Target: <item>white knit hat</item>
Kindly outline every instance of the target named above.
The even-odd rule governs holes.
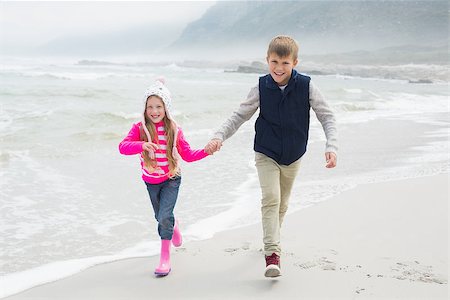
[[[165,81],[164,78],[159,78],[149,87],[148,87],[144,94],[144,100],[143,98],[144,106],[144,112],[146,108],[146,103],[149,96],[155,95],[161,98],[165,106],[165,111],[167,118],[173,120],[171,110],[172,110],[172,106],[171,101],[172,103],[170,92],[165,85]]]

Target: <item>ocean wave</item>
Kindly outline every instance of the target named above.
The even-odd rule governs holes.
[[[93,89],[84,87],[72,90],[68,90],[67,87],[54,87],[47,89],[46,88],[40,89],[19,89],[15,91],[8,91],[4,92],[0,91],[0,96],[13,97],[25,97],[25,96],[30,98],[34,97],[33,101],[37,100],[36,97],[49,99],[57,97],[61,98],[62,97],[88,98],[95,99],[102,98],[110,96],[116,96],[112,90]]]
[[[13,117],[9,115],[6,114],[5,110],[1,109],[3,110],[0,110],[0,132],[2,132],[4,130],[9,129],[9,128],[13,122]]]
[[[115,112],[108,112],[104,113],[101,113],[97,115],[99,117],[103,119],[109,119],[115,121],[119,120],[119,121],[123,120],[127,121],[134,120],[138,120],[141,116],[141,114],[137,113],[133,113]]]
[[[387,110],[400,113],[400,114],[407,113],[416,114],[433,113],[437,113],[449,111],[448,100],[448,95],[438,95],[424,94],[420,95],[416,94],[401,92],[391,92],[386,94],[384,101],[379,101],[375,103],[380,111]]]
[[[345,78],[367,78],[387,80],[399,80],[411,83],[436,83],[440,84],[450,82],[450,70],[448,65],[433,65],[417,64],[395,65],[347,65],[329,64],[325,65],[315,64],[306,64],[304,72],[308,73],[308,70],[317,70],[325,74],[336,75]]]
[[[166,66],[170,64],[171,63],[165,62],[141,62],[135,61],[131,62],[117,61],[93,60],[79,60],[73,65],[78,66],[89,67],[91,66],[96,67],[94,66],[109,67],[151,67]]]
[[[367,111],[372,111],[376,110],[376,109],[372,103],[339,103],[333,105],[333,109],[337,112],[348,112]]]
[[[101,70],[97,72],[79,72],[55,71],[51,72],[45,71],[37,71],[21,70],[14,72],[8,71],[4,71],[0,72],[0,76],[4,76],[6,78],[10,78],[14,76],[19,77],[38,79],[51,80],[90,80],[88,81],[96,80],[100,80],[112,78],[146,78],[150,75],[147,73],[143,73],[137,72],[135,73],[119,71],[117,72],[105,72]]]
[[[14,119],[19,120],[24,119],[31,120],[39,118],[51,116],[55,112],[52,110],[39,110],[35,111],[32,111],[24,112],[16,116]]]
[[[364,92],[363,91],[362,89],[346,89],[344,88],[343,90],[348,93],[356,94],[360,94]]]
[[[193,71],[197,70],[200,72],[204,72],[205,70],[209,72],[223,72],[223,68],[212,65],[206,65],[205,62],[163,62],[144,62],[146,61],[124,62],[101,61],[95,60],[81,60],[76,63],[75,66],[88,67],[98,67],[114,69],[115,68],[131,69],[152,68],[159,68],[172,71]]]
[[[3,110],[0,114],[0,133],[4,133],[11,134],[14,130],[19,130],[21,126],[13,123],[17,121],[31,121],[39,119],[43,119],[45,120],[50,116],[54,114],[54,110],[38,110],[22,112],[16,111],[9,111]],[[10,125],[14,124],[14,126]]]
[[[75,65],[84,66],[115,66],[117,65],[126,66],[129,64],[118,63],[106,61],[90,60],[81,60],[76,63],[75,64]]]
[[[90,132],[84,131],[86,132],[80,132],[70,135],[70,137],[80,141],[84,141],[103,140],[118,140],[123,138],[123,134],[122,134],[115,132]]]
[[[11,113],[7,116],[0,116],[0,137],[14,137],[17,133],[22,131],[27,128],[27,132],[30,133],[30,131],[35,132],[35,128],[39,128],[39,126],[33,127],[29,127],[31,123],[40,123],[45,122],[55,111],[50,110],[46,111],[20,112]]]
[[[336,116],[340,123],[353,123],[366,122],[377,119],[395,117],[419,122],[419,121],[430,124],[436,123],[435,116],[436,113],[448,112],[448,98],[446,95],[426,94],[416,94],[400,92],[387,92],[383,94],[368,95],[370,93],[363,93],[355,99],[348,101],[331,102],[333,110],[336,112]]]

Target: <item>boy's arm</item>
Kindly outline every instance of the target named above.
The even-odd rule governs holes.
[[[311,81],[309,90],[310,98],[310,104],[322,126],[327,140],[325,152],[327,153],[332,152],[336,154],[338,149],[337,140],[337,130],[335,117],[332,111],[318,88]]]
[[[257,85],[251,89],[248,95],[246,100],[241,103],[238,110],[234,111],[230,118],[227,119],[218,130],[214,133],[213,139],[218,139],[223,142],[234,134],[243,123],[247,121],[252,117],[259,107],[260,102],[259,93],[259,85]]]

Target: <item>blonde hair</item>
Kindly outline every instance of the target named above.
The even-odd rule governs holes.
[[[267,52],[267,57],[271,56],[269,55],[273,53],[274,53],[280,57],[284,57],[291,56],[295,61],[298,57],[298,53],[299,49],[297,42],[292,38],[288,36],[283,35],[279,35],[279,36],[274,37],[269,44]]]
[[[178,166],[176,158],[174,156],[173,149],[176,145],[177,141],[174,140],[176,131],[177,130],[175,122],[169,119],[166,114],[163,119],[166,139],[167,146],[166,153],[169,165],[169,178],[176,177],[180,175],[180,170]],[[155,172],[158,168],[156,158],[150,158],[148,151],[143,151],[144,167],[151,173]],[[156,129],[154,123],[150,120],[149,120],[144,110],[145,124],[143,124],[147,129],[150,134],[151,141],[159,145],[159,141],[157,137]],[[149,142],[146,134],[141,126],[140,131],[140,139],[146,142]],[[165,111],[166,109],[164,103],[163,103]]]

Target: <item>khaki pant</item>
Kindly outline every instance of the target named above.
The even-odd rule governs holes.
[[[255,165],[257,169],[262,195],[262,215],[263,235],[264,249],[265,255],[270,255],[273,253],[280,255],[281,250],[280,245],[280,228],[287,210],[289,199],[294,181],[300,166],[300,159],[287,166],[279,164],[272,159],[261,153],[255,152]]]

